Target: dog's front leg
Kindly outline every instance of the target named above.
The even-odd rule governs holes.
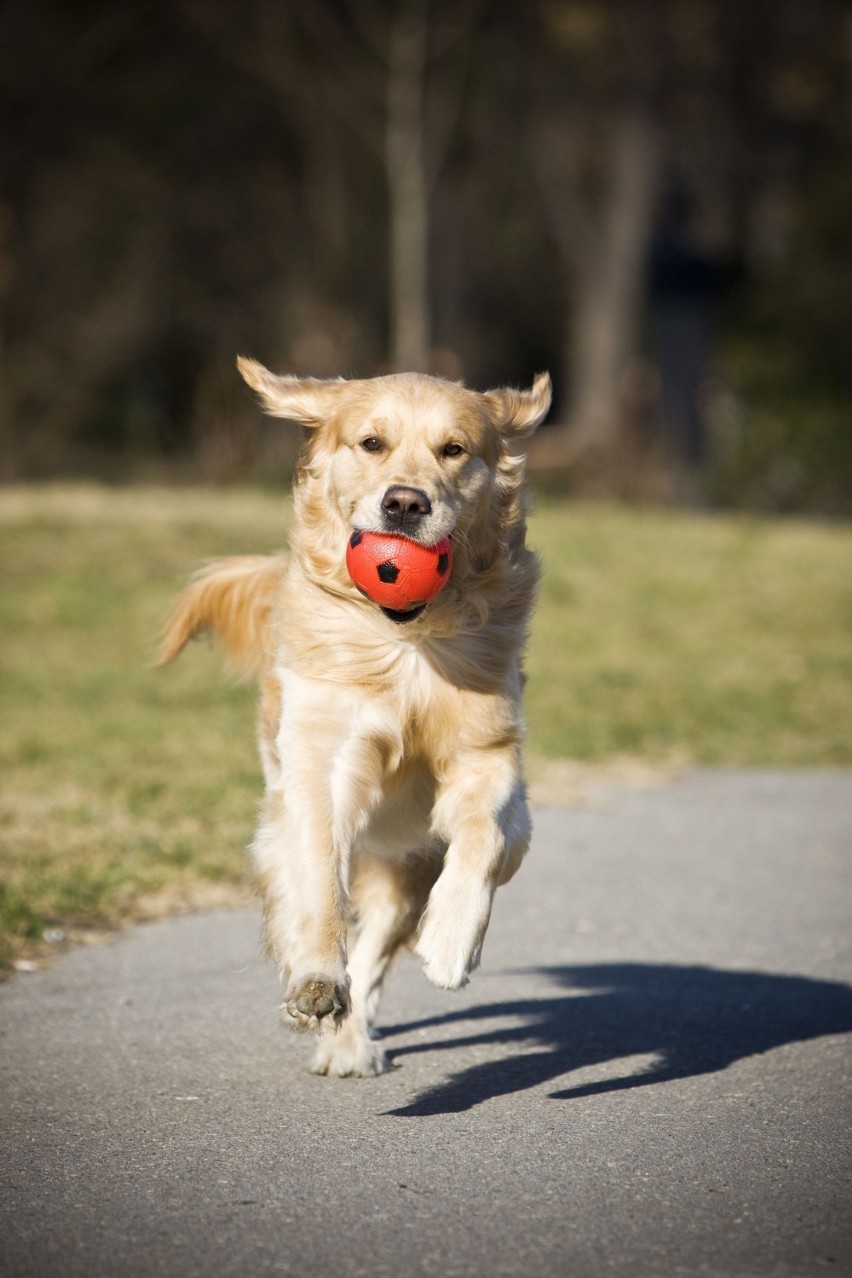
[[[378,800],[389,751],[376,726],[353,697],[320,681],[287,676],[283,677],[283,711],[276,741],[277,775],[272,776],[262,822],[252,848],[264,898],[265,932],[268,945],[278,964],[284,989],[282,1009],[285,1022],[295,1028],[325,1032],[338,1026],[351,1011],[346,942],[351,848],[357,835]]]
[[[252,849],[264,902],[264,930],[267,947],[276,961],[283,986],[282,1012],[285,1023],[297,1029],[323,1031],[335,1028],[348,1014],[350,1007],[347,979],[344,910],[345,878],[329,838],[320,792],[314,793],[313,804],[302,803],[304,777],[296,777],[284,788],[268,792],[263,815]]]
[[[432,828],[449,842],[442,872],[432,888],[415,949],[431,982],[443,988],[455,989],[463,985],[478,964],[496,887],[512,875],[529,845],[530,825],[516,747],[466,752],[459,754],[437,796]]]

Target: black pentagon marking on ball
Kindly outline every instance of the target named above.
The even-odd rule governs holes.
[[[442,576],[447,572],[449,564],[449,556],[447,552],[444,552],[440,554],[437,564],[437,573]]]
[[[354,549],[360,544],[363,539],[363,530],[355,530],[350,539],[350,546]]]
[[[377,573],[380,581],[386,584],[392,584],[397,581],[399,574],[399,567],[390,561],[386,561],[377,565]]]

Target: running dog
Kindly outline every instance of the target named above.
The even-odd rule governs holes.
[[[387,1057],[372,1033],[385,970],[400,947],[411,944],[430,981],[449,990],[463,986],[479,961],[496,888],[514,876],[529,846],[530,825],[522,773],[521,657],[540,570],[525,541],[524,462],[510,446],[536,428],[551,406],[550,378],[539,374],[528,391],[503,388],[480,394],[459,384],[420,374],[396,374],[363,380],[317,380],[274,374],[252,360],[239,359],[239,370],[270,414],[304,426],[307,439],[297,475],[289,554],[222,559],[205,568],[180,596],[166,631],[159,661],[167,664],[195,636],[209,632],[221,641],[230,663],[259,678],[260,746],[266,793],[252,854],[263,899],[265,939],[281,973],[284,1023],[320,1034],[314,1071],[335,1076],[371,1076],[388,1069]],[[449,536],[453,551],[450,580],[433,601],[409,615],[385,612],[356,589],[344,566],[347,541],[358,531],[399,533],[430,546]]]

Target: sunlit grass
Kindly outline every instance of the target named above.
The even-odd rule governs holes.
[[[530,536],[546,563],[543,589],[529,652],[528,710],[533,751],[598,760],[622,753],[653,760],[682,759],[711,764],[848,765],[852,760],[852,529],[807,523],[697,516],[622,508],[540,505]]]
[[[226,682],[216,654],[201,644],[167,672],[150,671],[156,635],[173,593],[196,563],[216,554],[271,551],[283,543],[290,503],[281,493],[50,487],[0,490],[0,961],[40,948],[45,931],[80,932],[159,913],[247,897],[245,855],[261,787],[254,747],[253,690]],[[852,757],[852,531],[846,528],[540,502],[530,538],[541,552],[547,569],[529,650],[527,699],[531,754],[600,762],[627,757],[655,765],[679,762],[849,766]]]
[[[204,645],[168,672],[151,672],[150,664],[169,599],[195,563],[218,553],[272,549],[283,541],[289,504],[284,498],[235,494],[48,489],[0,494],[0,664],[0,937],[6,936],[5,958],[50,928],[95,929],[125,919],[247,896],[244,849],[250,835],[259,791],[259,769],[255,760],[252,690],[224,681],[217,656]]]

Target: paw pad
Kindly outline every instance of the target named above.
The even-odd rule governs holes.
[[[337,1025],[348,1015],[350,1008],[350,1000],[345,988],[331,981],[318,978],[312,978],[305,981],[291,994],[286,998],[283,1010],[298,1029],[318,1029]]]

